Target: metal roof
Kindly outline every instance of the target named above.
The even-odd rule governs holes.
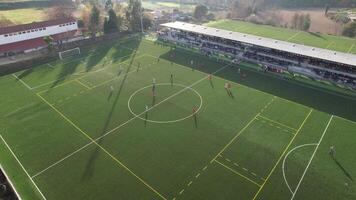
[[[51,20],[39,22],[35,22],[27,24],[15,25],[14,26],[2,27],[0,30],[0,35],[17,32],[22,31],[26,31],[32,29],[47,27],[51,26],[58,25],[71,22],[75,22],[77,21],[73,18],[61,18],[59,19]]]
[[[250,44],[269,48],[310,57],[349,65],[356,66],[356,55],[354,54],[345,53],[324,49],[298,44],[258,36],[236,32],[219,29],[198,25],[182,22],[176,22],[164,23],[160,26],[171,28],[192,32],[200,34],[218,37],[232,40]]]

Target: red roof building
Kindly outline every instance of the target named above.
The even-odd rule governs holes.
[[[68,18],[64,19],[59,19],[40,22],[36,22],[28,24],[18,25],[6,27],[0,29],[0,56],[9,55],[7,54],[14,53],[25,52],[35,50],[46,47],[47,44],[44,42],[43,38],[47,36],[51,36],[55,42],[62,42],[71,38],[77,34],[78,30],[78,26],[76,20],[72,18]]]

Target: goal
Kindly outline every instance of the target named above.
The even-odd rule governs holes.
[[[64,59],[69,57],[76,56],[81,54],[80,48],[78,47],[71,49],[60,52],[59,53],[59,57],[60,59]]]

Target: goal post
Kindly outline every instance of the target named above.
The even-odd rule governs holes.
[[[60,52],[59,53],[59,58],[62,60],[69,57],[76,56],[81,54],[81,51],[79,47],[77,47],[72,49],[71,49]]]

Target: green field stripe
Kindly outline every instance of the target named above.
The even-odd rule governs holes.
[[[79,131],[94,144],[98,147],[112,159],[120,166],[122,167],[132,175],[135,177],[150,190],[155,193],[161,198],[165,200],[167,199],[155,189],[151,186],[145,181],[137,175],[132,171],[125,165],[119,160],[109,152],[91,137],[68,118],[56,108],[43,98],[41,95],[37,94],[37,96],[41,99],[57,113],[75,128]]]
[[[0,137],[3,142],[13,156],[20,166],[30,180],[31,182],[39,193],[44,200],[46,200],[46,198],[36,184],[33,179],[29,174],[20,161],[16,155],[12,150],[5,140],[1,134],[0,133]]]
[[[272,169],[268,175],[266,179],[260,188],[256,193],[253,199],[254,200],[255,200],[264,187],[275,170],[280,161],[283,157],[284,155],[287,151],[290,146],[293,142],[304,125],[308,119],[311,114],[313,110],[312,108],[298,129],[296,133],[291,140],[281,155]]]
[[[256,182],[245,176],[233,169],[220,162],[216,160],[213,161],[215,162],[227,169],[233,173],[240,176],[241,177],[242,177],[252,183],[259,187],[261,187],[261,185]]]

